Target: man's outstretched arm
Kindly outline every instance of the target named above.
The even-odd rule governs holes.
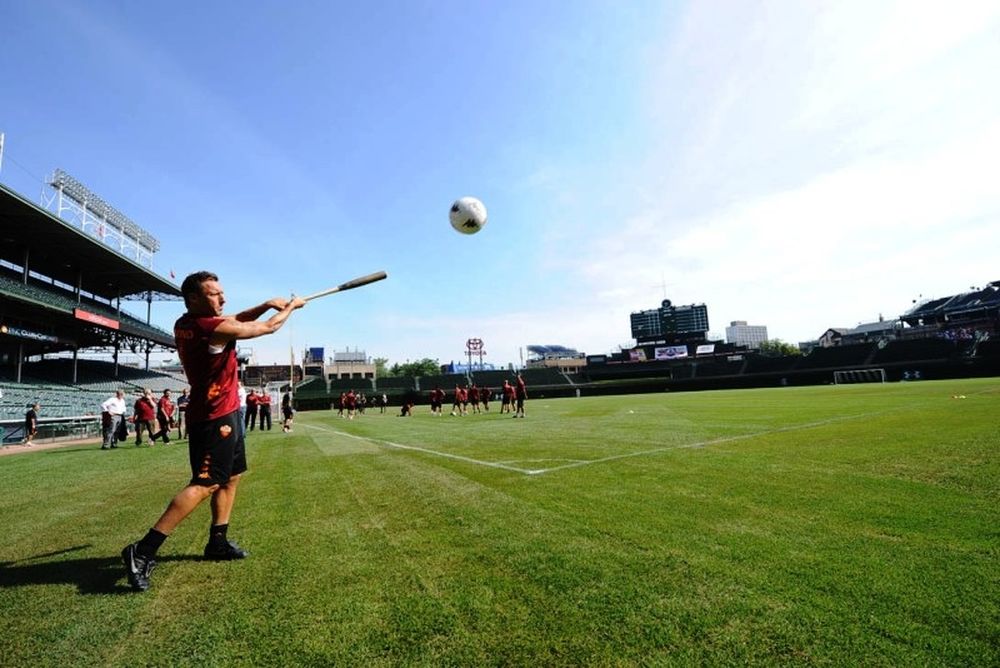
[[[257,307],[244,311],[239,314],[220,323],[213,332],[211,339],[213,344],[222,345],[234,339],[249,339],[273,333],[278,331],[293,311],[303,306],[306,302],[300,298],[294,298],[290,300],[275,298]],[[260,314],[271,308],[279,308],[278,312],[265,321],[256,320]],[[242,316],[260,311],[257,315],[247,320],[243,320]]]

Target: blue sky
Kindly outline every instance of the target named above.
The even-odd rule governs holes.
[[[424,357],[460,361],[468,337],[483,338],[489,362],[517,364],[522,346],[553,342],[591,353],[608,352],[629,341],[629,312],[656,307],[665,295],[677,304],[706,303],[715,334],[735,319],[768,326],[770,337],[794,342],[816,338],[827,328],[899,316],[916,298],[949,295],[999,278],[996,259],[1000,241],[1000,89],[995,85],[1000,52],[1000,5],[994,2],[541,2],[203,3],[63,2],[7,0],[0,9],[0,132],[7,134],[1,181],[35,199],[45,176],[61,166],[160,239],[154,270],[178,275],[205,268],[218,272],[231,306],[242,308],[278,295],[305,294],[384,268],[389,281],[310,303],[278,335],[249,343],[260,363],[286,362],[288,347],[358,348],[396,363]],[[490,223],[478,236],[462,237],[448,227],[447,208],[462,195],[476,195],[489,207]],[[155,304],[153,321],[168,329],[179,312],[178,304]]]

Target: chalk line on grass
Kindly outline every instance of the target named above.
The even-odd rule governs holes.
[[[501,469],[528,475],[531,471],[502,463],[484,461],[451,453],[443,452],[420,447],[400,444],[380,439],[355,435],[345,432],[319,426],[306,424],[305,427],[354,439],[366,441],[392,448],[415,451],[488,467]]]
[[[753,439],[757,437],[816,428],[834,423],[870,417],[892,411],[877,411],[861,414],[831,418],[813,422],[744,434],[713,439],[692,443],[664,446],[640,451],[609,456],[591,460],[572,460],[568,463],[547,468],[529,469],[522,468],[503,462],[491,462],[422,447],[406,445],[369,437],[360,436],[316,425],[304,425],[305,427],[349,438],[365,441],[392,448],[419,452],[473,464],[515,472],[530,476],[535,476],[558,471],[611,462],[631,458],[652,455],[676,449],[692,449]],[[550,460],[515,460],[518,461],[554,461]]]
[[[536,471],[528,472],[529,475],[535,475],[573,468],[609,462],[629,458],[650,455],[676,449],[692,449],[751,439],[756,437],[780,433],[798,431],[813,428],[837,422],[859,419],[886,412],[887,411],[879,411],[870,413],[832,418],[825,420],[739,435],[714,439],[693,443],[666,446],[630,453],[619,454],[592,460],[587,460],[571,463]]]

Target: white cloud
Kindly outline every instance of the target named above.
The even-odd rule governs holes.
[[[994,181],[1000,170],[1000,99],[990,83],[1000,52],[996,3],[904,4],[838,3],[820,8],[779,3],[742,5],[728,19],[721,6],[695,2],[675,38],[661,51],[670,57],[651,79],[651,115],[662,133],[643,166],[646,191],[689,200],[682,205],[646,207],[591,241],[576,275],[604,299],[629,301],[634,310],[656,307],[660,291],[651,289],[665,275],[674,303],[707,302],[715,331],[735,318],[769,326],[771,334],[789,340],[810,339],[829,327],[900,315],[918,293],[959,291],[995,278],[994,250],[1000,246],[1000,193]],[[678,121],[678,109],[693,112]]]

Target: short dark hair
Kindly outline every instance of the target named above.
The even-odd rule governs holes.
[[[181,286],[181,290],[185,303],[185,307],[190,307],[189,294],[199,294],[201,290],[201,286],[208,281],[218,281],[218,276],[211,272],[207,271],[200,271],[188,275],[184,280]]]

